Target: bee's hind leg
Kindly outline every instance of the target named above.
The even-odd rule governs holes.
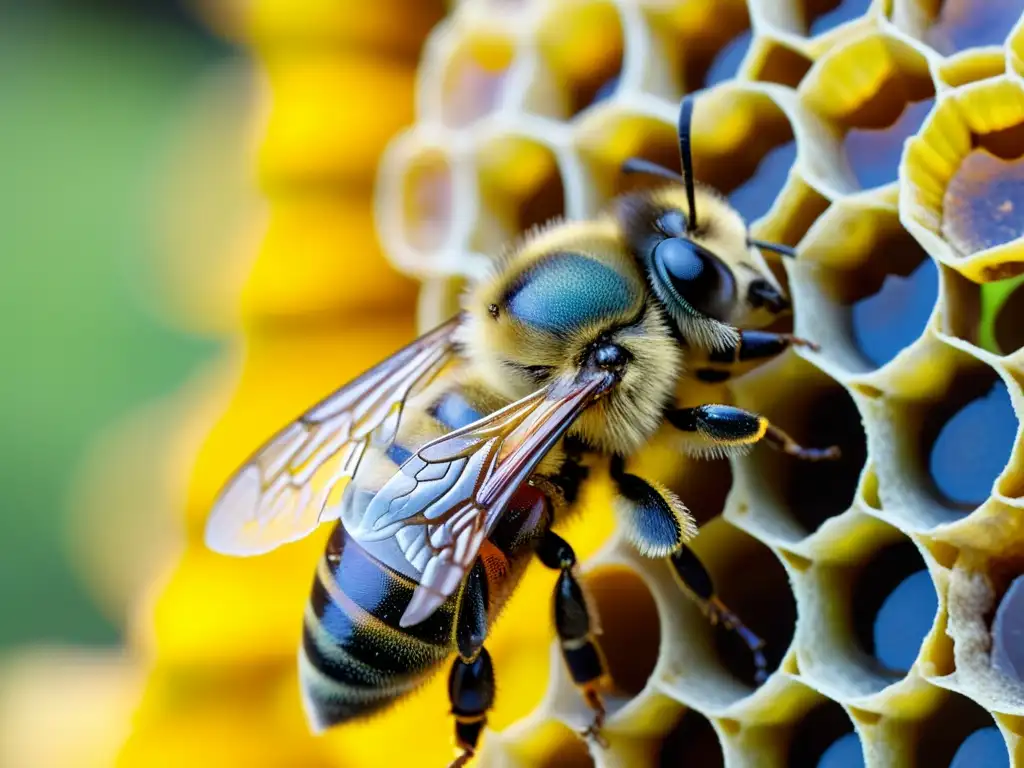
[[[728,629],[737,634],[750,650],[755,666],[755,680],[759,686],[767,679],[768,671],[764,650],[765,641],[752,631],[717,597],[711,576],[692,550],[684,544],[670,556],[670,560],[674,569],[684,584],[693,595],[713,625],[720,622]]]
[[[456,744],[462,751],[448,768],[463,768],[475,755],[480,736],[487,722],[487,714],[494,702],[495,678],[490,655],[483,645],[488,627],[488,607],[487,578],[482,562],[478,559],[468,575],[460,596],[459,608],[454,627],[454,633],[458,654],[452,664],[448,682],[448,694],[455,723]]]
[[[591,619],[583,590],[573,572],[577,559],[571,545],[549,529],[543,536],[537,550],[538,556],[545,566],[561,571],[554,592],[554,620],[562,654],[571,677],[594,714],[592,722],[583,732],[585,738],[592,739],[601,746],[607,746],[601,735],[606,713],[605,707],[597,687],[606,674],[606,665],[593,636]]]

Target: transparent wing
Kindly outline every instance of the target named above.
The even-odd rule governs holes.
[[[604,372],[584,373],[571,382],[559,381],[478,421],[426,444],[403,464],[399,471],[377,492],[350,534],[365,542],[394,537],[408,562],[422,574],[412,599],[400,621],[401,626],[411,626],[429,617],[456,589],[474,561],[483,542],[502,515],[511,498],[549,450],[585,408],[611,386],[612,376]]]
[[[337,516],[336,512],[325,513],[325,505],[342,479],[353,477],[369,444],[387,447],[395,438],[405,402],[413,388],[432,379],[453,355],[452,337],[459,319],[455,318],[421,337],[323,400],[274,436],[229,480],[213,507],[206,528],[206,544],[215,551],[236,555],[256,555],[307,535],[324,522]]]

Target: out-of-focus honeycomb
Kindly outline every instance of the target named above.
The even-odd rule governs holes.
[[[1024,2],[1017,0],[468,0],[457,4],[429,40],[418,77],[417,122],[386,151],[378,179],[377,224],[389,257],[400,270],[421,280],[420,323],[422,331],[454,313],[461,286],[509,239],[552,216],[590,217],[627,185],[617,167],[635,154],[678,168],[674,123],[681,94],[698,91],[694,143],[696,176],[722,190],[753,225],[754,236],[798,246],[799,258],[777,267],[795,299],[794,331],[821,344],[821,352],[791,352],[724,387],[694,387],[693,400],[730,401],[763,413],[807,444],[842,446],[840,463],[806,465],[762,447],[730,463],[690,461],[663,444],[650,448],[647,467],[680,493],[704,524],[694,546],[718,582],[720,594],[766,641],[774,673],[755,689],[749,658],[725,630],[712,627],[682,593],[666,562],[645,560],[615,535],[583,569],[602,614],[603,642],[619,692],[611,698],[607,749],[564,746],[548,764],[750,766],[855,765],[858,748],[868,766],[1024,766],[1024,633],[1024,604],[1024,281]],[[538,741],[583,726],[589,717],[552,648],[554,677],[543,700],[516,725],[486,735],[482,765],[531,765]]]

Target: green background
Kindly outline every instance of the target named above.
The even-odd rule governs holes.
[[[204,71],[227,52],[168,4],[75,3],[73,8],[33,1],[16,10],[0,8],[0,382],[0,607],[0,647],[35,642],[113,643],[118,631],[97,610],[71,567],[63,538],[70,478],[95,432],[152,398],[173,391],[215,347],[214,341],[190,337],[165,325],[147,307],[139,272],[154,258],[152,233],[147,229],[157,173],[174,133],[175,121]]]

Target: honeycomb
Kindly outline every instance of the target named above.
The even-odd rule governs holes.
[[[573,740],[590,718],[552,646],[549,689],[517,722],[486,734],[479,765],[856,765],[858,750],[867,766],[1024,766],[1024,397],[1024,20],[1024,2],[1007,0],[467,0],[455,4],[427,41],[418,75],[415,124],[392,141],[378,168],[376,225],[392,265],[420,281],[419,324],[423,331],[455,313],[461,289],[509,239],[552,217],[591,218],[615,195],[640,183],[619,173],[621,161],[634,154],[679,169],[674,124],[681,95],[697,91],[693,144],[696,176],[723,191],[752,225],[753,236],[797,246],[799,258],[772,264],[794,298],[793,330],[822,348],[791,351],[724,386],[693,385],[692,400],[730,402],[763,413],[807,445],[840,444],[844,458],[833,465],[806,465],[763,447],[729,461],[697,462],[659,441],[647,449],[641,464],[683,497],[703,524],[693,547],[711,570],[723,598],[765,640],[773,674],[758,688],[744,647],[685,598],[667,562],[642,559],[615,532],[584,562],[583,575],[602,613],[602,641],[614,679],[605,749]],[[608,503],[599,486],[587,504]]]

